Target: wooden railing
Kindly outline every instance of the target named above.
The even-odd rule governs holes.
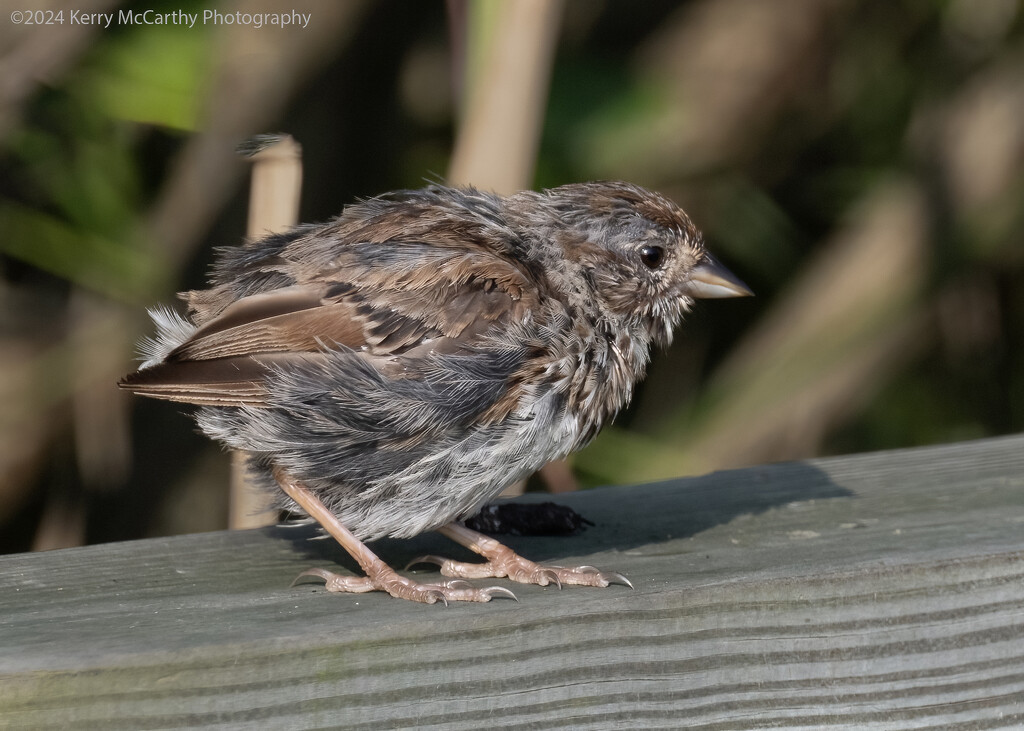
[[[507,542],[528,557],[555,563],[588,563],[626,573],[636,589],[513,587],[520,601],[424,606],[380,595],[330,595],[314,583],[288,586],[301,570],[313,565],[354,567],[330,541],[313,541],[310,527],[210,533],[0,558],[0,728],[523,728],[1024,728],[1024,436],[759,467],[649,485],[609,488],[558,496],[597,525],[571,538],[507,538]],[[470,558],[436,535],[374,544],[383,557],[397,567],[425,552]]]

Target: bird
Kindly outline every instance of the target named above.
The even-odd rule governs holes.
[[[187,316],[163,306],[149,310],[157,331],[140,346],[143,363],[118,385],[139,395],[196,405],[195,418],[202,432],[231,449],[244,450],[251,479],[277,495],[276,506],[313,519],[355,559],[365,576],[350,576],[315,567],[299,575],[322,578],[329,592],[386,592],[394,597],[426,603],[516,598],[503,586],[476,587],[466,579],[501,578],[534,585],[632,586],[623,575],[588,566],[562,567],[537,564],[462,523],[511,484],[588,444],[630,401],[655,348],[665,348],[695,299],[749,296],[752,291],[708,252],[701,234],[684,211],[667,197],[631,183],[599,180],[507,195],[439,184],[361,199],[326,223],[307,224],[218,251],[207,288],[183,293]],[[407,538],[433,529],[483,557],[482,564],[425,556],[415,562],[437,564],[444,579],[424,583],[393,570],[365,544],[381,537]]]

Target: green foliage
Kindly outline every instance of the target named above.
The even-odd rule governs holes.
[[[203,26],[188,29],[167,25],[148,25],[113,35],[108,43],[102,44],[92,60],[70,87],[83,99],[91,99],[97,110],[110,118],[184,131],[195,131],[200,121],[203,101],[206,97],[210,58],[213,51],[209,29]]]
[[[115,235],[96,234],[86,226],[74,226],[56,217],[13,203],[5,203],[0,206],[0,230],[5,231],[2,252],[113,299],[140,302],[148,301],[152,292],[165,287],[154,260],[139,247],[131,245],[133,240],[129,231],[119,232]]]
[[[147,197],[141,181],[142,152],[139,145],[152,128],[176,132],[196,129],[206,89],[204,72],[211,49],[208,34],[199,29],[152,25],[127,28],[104,36],[59,88],[43,91],[33,109],[34,123],[20,128],[8,142],[7,173],[18,193],[0,201],[0,252],[119,301],[148,302],[154,293],[171,286],[158,253],[145,245],[140,229]]]

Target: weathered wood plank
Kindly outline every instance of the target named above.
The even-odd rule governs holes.
[[[651,485],[605,489],[558,497],[598,524],[575,538],[517,538],[507,541],[528,556],[563,563],[585,562],[625,572],[636,590],[515,587],[521,601],[441,607],[402,603],[380,595],[337,596],[310,585],[287,587],[299,570],[341,558],[331,543],[310,540],[310,529],[280,528],[170,538],[0,558],[0,728],[452,728],[738,728],[974,729],[1024,727],[1024,436],[938,447],[753,468]],[[425,535],[412,541],[377,543],[382,555],[396,566],[423,552],[462,555],[440,538]]]

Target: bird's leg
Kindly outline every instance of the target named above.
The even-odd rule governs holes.
[[[621,584],[632,588],[632,584],[621,574],[614,572],[602,572],[591,566],[566,567],[541,565],[520,556],[510,549],[492,538],[457,523],[452,523],[439,529],[440,533],[487,559],[486,563],[466,563],[453,561],[436,556],[423,556],[412,563],[428,562],[439,565],[442,574],[449,577],[470,578],[494,578],[505,577],[518,582],[545,586],[552,583],[557,585],[568,584],[605,587],[611,584]]]
[[[309,489],[276,466],[272,472],[282,490],[311,517],[317,521],[358,563],[365,573],[365,577],[341,576],[325,569],[313,568],[303,572],[298,576],[315,576],[325,580],[327,591],[357,593],[383,590],[394,597],[432,604],[438,601],[466,601],[485,602],[496,596],[506,596],[515,600],[514,594],[503,587],[475,588],[460,580],[429,584],[423,584],[402,576],[393,570],[342,524]]]

